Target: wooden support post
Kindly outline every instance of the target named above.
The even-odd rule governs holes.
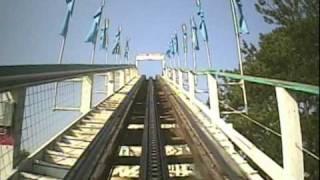
[[[2,164],[0,166],[3,165],[0,170],[0,179],[7,179],[9,174],[16,168],[20,161],[24,159],[26,154],[22,154],[21,148],[22,128],[25,108],[25,104],[26,88],[19,88],[9,91],[11,92],[6,92],[0,93],[0,128],[2,133],[6,134],[10,138],[12,138],[8,144],[0,144],[0,152],[4,154],[0,154],[0,161]]]
[[[210,74],[208,74],[207,77],[208,84],[209,96],[209,100],[211,116],[213,120],[217,120],[220,119],[219,99],[218,96],[218,88],[216,79]]]
[[[15,168],[23,158],[21,152],[21,146],[22,128],[24,116],[25,104],[26,88],[19,88],[11,91],[12,97],[14,101],[15,104],[13,114],[12,134],[14,140],[13,155],[13,168]]]
[[[120,70],[118,71],[119,75],[119,88],[122,88],[125,84],[125,70]]]
[[[188,73],[188,77],[189,93],[190,99],[194,99],[195,97],[195,76],[190,70]]]
[[[128,76],[129,82],[132,78],[132,68],[129,68],[128,71]]]
[[[176,70],[174,69],[172,69],[172,80],[176,86]]]
[[[91,74],[82,77],[82,84],[81,99],[80,112],[82,113],[86,113],[91,110],[92,98],[93,92],[92,94],[93,88],[93,74]]]
[[[115,79],[115,72],[111,71],[112,72],[108,72],[108,76],[107,77],[108,81],[107,86],[107,91],[108,97],[112,95],[114,93],[115,89],[115,83],[114,85]]]
[[[282,142],[283,163],[284,175],[283,179],[288,180],[300,180],[304,179],[304,168],[303,153],[301,149],[302,147],[302,139],[300,123],[299,112],[298,106],[296,101],[292,97],[284,88],[276,87],[276,95],[278,104],[278,108],[280,121]]]
[[[183,88],[183,72],[180,70],[178,70],[179,86],[179,89],[180,87],[182,91]]]
[[[125,81],[124,81],[126,85],[128,83],[130,79],[129,74],[129,69],[126,69],[124,70],[125,74],[124,75]]]

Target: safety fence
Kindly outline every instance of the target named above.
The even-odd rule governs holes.
[[[91,108],[121,88],[134,77],[138,75],[137,69],[131,65],[29,65],[27,66],[4,66],[0,67],[0,179],[5,179],[11,175],[18,167],[20,162],[37,152],[69,125],[91,110]]]

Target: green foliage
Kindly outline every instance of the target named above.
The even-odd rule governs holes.
[[[260,40],[258,48],[251,44],[244,42],[242,51],[245,60],[244,65],[244,73],[249,75],[279,79],[310,84],[319,85],[319,0],[258,0],[255,6],[258,12],[263,16],[266,23],[273,24],[277,26],[272,32],[260,35]],[[248,112],[250,117],[252,117],[260,123],[280,133],[278,112],[274,89],[263,86],[246,83],[247,95],[249,106]],[[303,135],[303,143],[304,147],[319,156],[319,97],[302,93],[290,92],[297,101],[299,105],[301,124]],[[234,127],[256,144],[260,148],[280,164],[282,164],[281,145],[281,139],[253,123],[238,115],[230,115],[227,120],[233,122]],[[231,86],[224,89],[225,99],[223,101],[233,107],[243,107],[243,103],[241,89],[235,86]],[[311,158],[305,154],[305,167],[307,179],[319,179],[319,161]]]

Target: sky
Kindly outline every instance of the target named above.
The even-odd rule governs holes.
[[[58,62],[58,58],[62,37],[59,35],[66,12],[66,5],[65,0],[23,0],[2,0],[0,3],[0,65],[33,64],[54,64]],[[177,32],[181,43],[182,37],[181,24],[186,23],[190,32],[189,20],[192,15],[196,16],[196,11],[195,0],[106,0],[106,4],[102,16],[110,19],[110,25],[109,36],[112,44],[118,26],[122,26],[122,47],[126,38],[130,38],[130,58],[134,58],[136,54],[148,52],[165,52],[168,47],[168,43],[172,35]],[[238,64],[235,38],[230,8],[229,0],[202,0],[203,9],[205,13],[207,26],[209,37],[209,45],[212,56],[212,60],[214,69],[231,69],[236,68]],[[69,32],[67,38],[63,63],[78,63],[89,64],[92,50],[92,44],[84,42],[93,20],[93,16],[100,4],[102,0],[76,0],[74,12],[69,25]],[[262,16],[255,11],[253,0],[242,0],[244,13],[246,19],[251,33],[242,37],[248,41],[257,44],[259,33],[264,33],[272,31],[272,27],[264,22]],[[152,72],[159,72],[160,67],[160,63],[140,63],[140,72],[148,74],[152,74]],[[199,33],[200,51],[197,53],[199,68],[206,68],[206,53],[203,42]],[[106,51],[97,48],[95,63],[102,64],[105,62]],[[115,62],[113,55],[109,55],[109,61]],[[188,59],[191,65],[191,54],[189,54]],[[199,22],[198,16],[196,19]]]

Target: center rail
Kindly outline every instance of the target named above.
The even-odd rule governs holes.
[[[151,179],[155,180],[157,179],[161,180],[164,179],[168,179],[168,170],[166,161],[164,148],[161,136],[160,121],[158,116],[156,103],[154,89],[153,81],[149,78],[148,87],[148,95],[147,100],[148,108],[147,115],[145,119],[144,141],[143,146],[143,153],[144,163],[142,167],[141,175],[142,179],[146,180]]]

